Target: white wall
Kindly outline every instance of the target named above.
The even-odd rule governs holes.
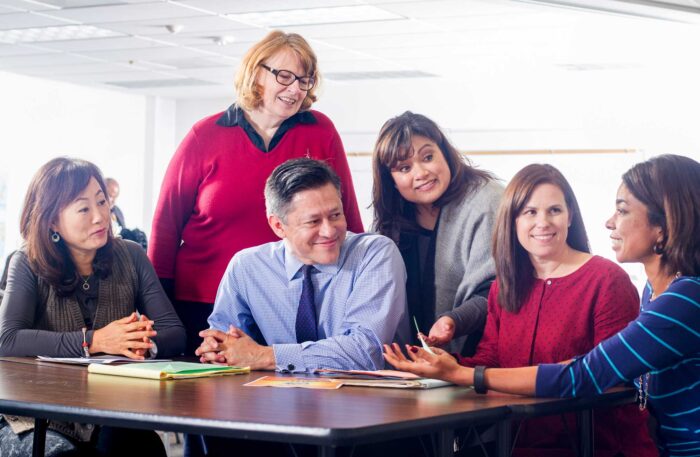
[[[123,209],[129,224],[143,225],[144,163],[146,155],[146,97],[82,87],[0,72],[0,123],[2,130],[0,137],[0,173],[7,181],[7,210],[3,221],[5,225],[6,250],[20,246],[19,217],[23,200],[29,181],[39,167],[53,157],[64,155],[86,159],[96,163],[105,175],[115,177],[121,183],[121,196],[117,204]]]

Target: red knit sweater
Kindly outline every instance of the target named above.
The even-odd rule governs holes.
[[[159,278],[175,278],[175,299],[213,304],[219,283],[228,264],[234,254],[243,249],[278,239],[267,224],[263,192],[265,181],[275,167],[289,159],[307,156],[326,161],[338,174],[342,183],[343,204],[349,230],[362,233],[363,228],[347,161],[341,140],[331,121],[323,114],[313,111],[317,122],[313,124],[299,123],[286,132],[279,143],[270,152],[263,152],[256,148],[240,126],[227,127],[216,124],[222,113],[209,116],[196,123],[184,139],[173,157],[166,172],[154,216],[148,253]]]
[[[498,290],[497,280],[493,283],[488,299],[488,315],[483,337],[473,358],[459,358],[462,365],[508,368],[560,362],[586,353],[603,340],[617,333],[639,314],[639,296],[626,273],[614,263],[601,257],[594,256],[576,271],[564,277],[535,281],[531,291],[518,313],[509,313],[497,304]],[[622,407],[595,410],[595,453],[596,457],[613,456],[620,451],[626,456],[658,456],[657,452],[649,436],[646,424],[647,414],[639,411],[637,405],[627,405]],[[567,433],[560,416],[529,420],[524,423],[520,431],[514,456],[573,456]],[[569,429],[575,436],[576,420],[573,414],[565,415]]]

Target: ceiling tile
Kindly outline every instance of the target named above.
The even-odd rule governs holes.
[[[258,0],[239,0],[235,1],[227,0],[182,0],[180,3],[222,14],[273,11],[277,11],[293,9],[315,8],[339,6],[353,6],[359,3],[352,0],[296,0],[292,3],[287,0],[266,0],[262,2]]]
[[[182,33],[168,36],[163,38],[174,43],[185,46],[197,45],[206,46],[215,44],[215,38],[222,37],[229,37],[234,40],[226,45],[215,45],[218,47],[224,49],[230,47],[234,47],[238,48],[236,52],[240,51],[240,47],[244,47],[243,52],[266,35],[268,31],[260,29],[247,29],[243,30],[217,31],[201,30],[203,31],[188,33]],[[229,54],[231,53],[223,50],[222,54]]]
[[[455,17],[493,15],[497,15],[506,14],[523,11],[523,7],[512,2],[492,1],[485,1],[443,0],[423,0],[425,1],[386,3],[377,6],[392,12],[403,15],[410,18]]]
[[[68,65],[88,63],[94,62],[93,60],[75,55],[61,53],[57,53],[51,54],[46,54],[28,55],[5,57],[0,61],[0,68],[6,69],[10,69],[26,67],[50,67],[56,65]],[[46,73],[50,76],[50,68]]]
[[[70,24],[70,22],[54,18],[50,18],[43,15],[28,13],[15,13],[11,14],[0,14],[0,30],[6,30],[38,27],[61,26]]]
[[[73,76],[77,79],[85,74],[85,80],[90,79],[99,79],[98,74],[104,73],[106,75],[110,75],[114,73],[133,72],[143,72],[143,70],[130,69],[128,65],[121,65],[110,63],[80,63],[69,65],[52,65],[50,70],[52,77],[55,75],[68,75]],[[28,67],[22,69],[22,73],[40,76],[47,71],[45,67]]]
[[[430,24],[404,19],[399,20],[383,21],[379,21],[359,23],[351,23],[324,25],[297,26],[286,28],[285,31],[294,32],[298,33],[308,39],[314,38],[337,37],[370,36],[385,35],[401,33],[440,32],[438,28]]]
[[[40,0],[42,3],[52,5],[59,8],[64,9],[78,8],[94,6],[104,6],[125,4],[153,2],[155,0]]]
[[[181,74],[189,77],[211,81],[215,81],[220,83],[229,85],[233,92],[233,84],[234,76],[238,65],[232,65],[229,67],[195,68],[183,69],[178,72]]]
[[[412,67],[403,65],[400,63],[390,62],[378,59],[365,59],[361,60],[341,60],[328,62],[324,62],[321,68],[322,74],[329,73],[353,72],[364,71],[390,71],[406,69]]]
[[[151,60],[156,61],[166,59],[173,59],[189,57],[201,57],[203,53],[199,53],[190,49],[172,46],[173,47],[154,47],[135,49],[105,50],[99,51],[92,51],[80,53],[83,55],[99,59],[105,61],[121,61],[123,62],[145,60]]]
[[[135,35],[144,35],[148,36],[155,35],[171,35],[169,31],[166,29],[166,25],[176,24],[184,26],[181,33],[191,34],[194,33],[231,32],[235,34],[240,33],[244,33],[252,28],[232,20],[216,16],[187,16],[189,17],[165,18],[156,18],[145,20],[136,20],[125,22],[112,22],[102,23],[101,27],[106,28],[120,32]],[[255,31],[259,33],[259,29],[254,28]],[[198,13],[192,10],[192,14]]]
[[[71,40],[51,42],[43,42],[42,46],[53,49],[70,52],[99,51],[121,49],[130,49],[154,47],[163,46],[150,41],[132,37],[116,37],[112,38],[106,38],[83,40]]]
[[[0,44],[0,57],[17,56],[21,55],[44,54],[52,52],[51,50],[47,50],[46,48],[40,49],[33,46],[30,46],[18,44],[13,45],[5,44]]]
[[[22,0],[3,0],[0,9],[5,9],[8,11],[20,12],[27,11],[52,11],[58,8],[46,4],[29,2]]]
[[[453,46],[458,44],[458,37],[453,34],[442,32],[428,32],[424,33],[392,34],[377,36],[328,37],[322,40],[327,43],[342,47],[366,50],[381,48],[411,48],[415,46],[438,45]]]
[[[59,18],[93,24],[98,24],[110,22],[117,22],[130,21],[137,17],[141,20],[154,19],[169,19],[181,17],[189,17],[199,15],[191,9],[179,6],[175,3],[165,2],[150,3],[130,4],[107,6],[98,6],[59,10],[51,12],[51,16]]]
[[[239,43],[234,43],[223,46],[216,45],[209,41],[206,45],[196,46],[196,49],[215,54],[228,57],[234,57],[238,58],[242,57],[255,42]]]
[[[301,33],[318,54],[321,71],[326,74],[410,71],[424,71],[450,81],[472,81],[478,78],[549,71],[570,74],[587,68],[586,76],[628,68],[667,69],[694,63],[688,56],[688,46],[700,41],[700,29],[675,22],[661,21],[562,9],[509,0],[282,0],[45,0],[62,9],[20,0],[0,0],[0,29],[59,26],[76,23],[91,24],[129,36],[21,44],[0,44],[0,68],[10,71],[134,93],[180,98],[233,96],[232,80],[242,55],[269,30],[226,19],[223,14],[350,5],[372,5],[412,19],[287,27],[284,31]],[[193,80],[207,81],[212,86],[163,87],[122,89],[103,83],[160,80]],[[234,36],[234,42],[225,46],[215,45],[214,36]],[[165,25],[183,25],[181,33],[171,34]],[[352,86],[354,82],[327,80],[328,85]]]

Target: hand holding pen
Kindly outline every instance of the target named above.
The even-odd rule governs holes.
[[[416,317],[414,315],[413,319],[415,327],[416,327],[418,339],[420,340],[421,344],[421,345],[425,351],[433,355],[435,355],[435,353],[431,350],[430,346],[426,343],[425,337],[420,330],[417,321]]]

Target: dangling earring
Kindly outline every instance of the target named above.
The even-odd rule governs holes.
[[[61,239],[61,238],[58,232],[53,231],[51,235],[51,239],[53,243],[58,243]]]
[[[664,253],[664,247],[663,243],[659,242],[660,243],[656,243],[653,247],[653,250],[654,254],[661,255]]]

